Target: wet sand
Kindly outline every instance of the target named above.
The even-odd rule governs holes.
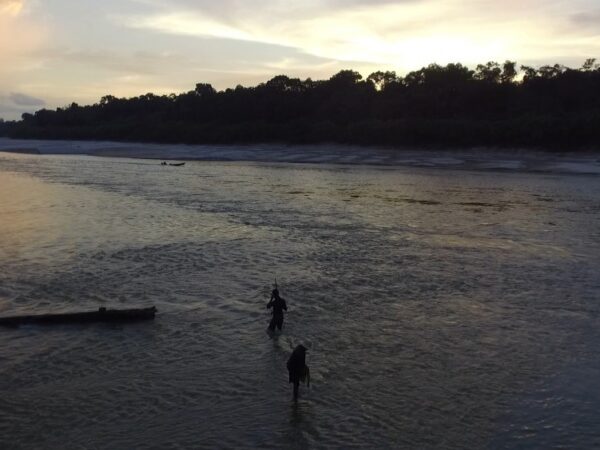
[[[100,141],[22,140],[0,138],[0,151],[41,154],[77,154],[104,157],[118,157],[184,161],[189,160],[222,161],[282,162],[289,163],[315,163],[422,167],[482,170],[554,173],[600,174],[600,151],[594,152],[566,154],[542,152],[522,149],[506,150],[479,148],[460,150],[391,149],[387,148],[350,146],[334,144],[310,145],[277,145],[273,144],[255,145],[194,145],[131,143]]]

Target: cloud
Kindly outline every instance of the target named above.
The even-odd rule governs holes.
[[[46,27],[32,19],[27,12],[23,1],[13,0],[0,0],[0,82],[3,73],[18,71],[23,65],[27,65],[27,58],[30,52],[34,51],[44,44],[48,35]]]
[[[120,22],[125,25],[135,28],[146,29],[151,29],[167,33],[205,37],[224,38],[248,41],[255,41],[260,42],[260,39],[238,27],[229,25],[221,21],[215,20],[200,14],[185,12],[175,12],[173,13],[161,14],[142,17],[121,18]]]
[[[0,0],[0,14],[16,15],[20,13],[23,8],[24,0]]]
[[[145,8],[152,9],[156,11],[183,11],[199,13],[209,17],[216,18],[224,22],[231,20],[235,21],[242,17],[261,15],[267,18],[280,18],[285,17],[297,19],[326,15],[333,12],[346,11],[357,8],[376,8],[382,5],[418,3],[425,0],[305,0],[301,2],[291,2],[287,0],[221,0],[217,1],[211,0],[130,0]]]
[[[143,0],[143,4],[153,6],[140,15],[119,17],[119,23],[128,27],[168,34],[194,36],[201,38],[221,38],[266,44],[288,46],[296,51],[331,60],[377,64],[383,67],[414,68],[433,62],[442,63],[456,61],[472,64],[489,60],[547,58],[598,50],[600,44],[586,39],[567,17],[578,6],[584,13],[591,8],[585,0],[575,0],[567,8],[564,2],[541,0],[424,0],[397,1],[381,0],[340,0],[291,2],[280,0],[222,0],[218,2],[203,0]],[[555,48],[566,49],[558,55]]]
[[[39,48],[33,55],[39,61],[43,61],[46,66],[71,64],[78,65],[92,69],[100,69],[112,72],[122,73],[149,74],[155,73],[165,66],[185,66],[190,58],[186,55],[173,52],[149,51],[126,51],[115,49],[75,49],[63,47]]]
[[[596,35],[600,33],[600,9],[595,9],[597,10],[591,11],[579,12],[575,13],[570,16],[571,22],[577,27],[584,30],[594,32]]]
[[[15,105],[24,106],[45,106],[45,100],[41,99],[24,94],[22,93],[14,92],[9,94],[9,98]]]
[[[25,112],[32,112],[45,105],[45,101],[41,99],[19,92],[12,92],[7,95],[0,92],[0,118],[8,119],[8,120],[20,118],[21,114]]]

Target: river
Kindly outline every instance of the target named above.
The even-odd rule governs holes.
[[[600,177],[595,175],[383,166],[249,162],[189,161],[182,167],[161,166],[156,160],[65,155],[20,155],[0,152],[0,315],[153,306],[159,308],[155,321],[119,325],[25,326],[0,330],[0,447],[13,449],[218,448],[458,448],[587,449],[600,446],[600,355]],[[294,404],[285,365],[292,348],[304,343],[312,376],[310,388],[301,385],[299,402]],[[275,278],[289,308],[281,335],[268,336],[266,303]]]

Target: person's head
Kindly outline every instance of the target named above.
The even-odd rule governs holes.
[[[272,292],[272,296],[273,294],[274,296],[279,297],[279,292],[277,288],[274,288]]]
[[[299,344],[295,349],[294,351],[297,352],[306,353],[307,349],[306,347],[301,344]]]

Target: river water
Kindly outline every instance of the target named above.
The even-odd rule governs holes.
[[[188,161],[184,167],[163,167],[153,160],[55,155],[34,156],[0,153],[0,315],[156,305],[156,321],[121,325],[26,326],[0,330],[0,449],[253,448],[588,448],[600,447],[600,358],[597,347],[600,342],[600,176],[421,168],[377,167],[310,164]],[[301,386],[299,403],[294,405],[285,365],[292,348],[301,342],[308,348],[307,361],[311,368],[311,387]],[[270,337],[265,331],[269,316],[265,306],[275,277],[289,308],[282,334]]]

